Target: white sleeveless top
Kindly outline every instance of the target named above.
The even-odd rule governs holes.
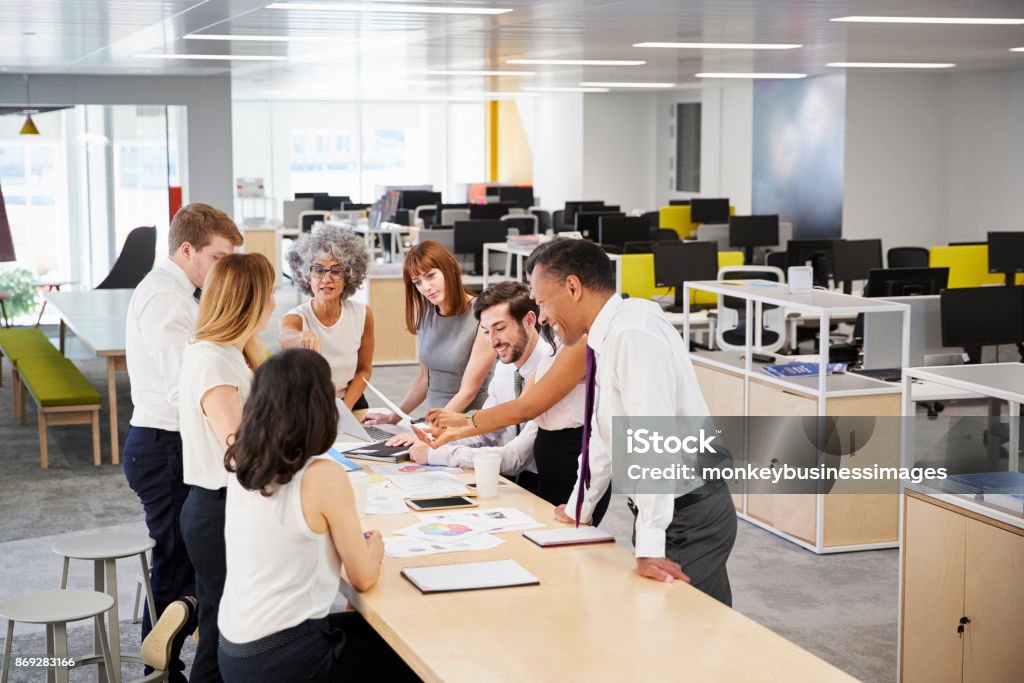
[[[289,310],[288,315],[298,315],[302,321],[303,331],[312,331],[320,339],[321,352],[331,367],[332,380],[341,397],[353,378],[357,367],[358,354],[364,329],[366,313],[366,304],[348,299],[341,302],[342,315],[335,324],[329,327],[322,324],[317,318],[312,308],[311,301]]]
[[[319,456],[310,459],[288,484],[275,487],[270,497],[242,488],[234,475],[230,475],[227,490],[225,518],[226,579],[218,617],[218,627],[225,638],[234,643],[247,643],[297,625],[305,620],[326,617],[339,591],[341,563],[329,532],[318,534],[309,529],[303,514],[300,495],[302,478],[309,464],[327,456]]]

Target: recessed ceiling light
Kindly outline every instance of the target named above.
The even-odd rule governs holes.
[[[292,36],[250,35],[226,34],[190,34],[183,36],[184,39],[193,40],[212,40],[235,41],[262,42],[337,42],[337,37],[319,36]]]
[[[248,55],[214,54],[191,54],[151,53],[142,53],[133,55],[136,58],[169,59],[198,60],[241,61],[280,61],[288,59],[284,56]]]
[[[533,71],[518,71],[496,70],[429,70],[425,72],[428,75],[459,76],[532,76],[537,73]]]
[[[646,48],[702,49],[726,49],[749,50],[787,50],[804,47],[800,44],[742,43],[715,43],[693,42],[643,42],[634,44],[633,47]]]
[[[643,60],[596,60],[574,59],[514,59],[505,61],[508,64],[531,65],[554,65],[577,66],[636,66],[645,65],[647,62]]]
[[[798,79],[805,78],[808,74],[796,73],[769,73],[771,72],[755,73],[725,72],[706,72],[694,74],[699,78],[721,78],[744,79]]]
[[[846,68],[883,68],[906,69],[942,69],[956,67],[955,63],[911,63],[889,62],[836,62],[825,64],[829,67]]]
[[[1024,24],[1024,19],[996,18],[960,18],[938,17],[913,17],[881,16],[846,16],[829,20],[835,22],[870,23],[896,23],[929,24],[974,25],[1019,25]]]
[[[265,6],[268,9],[331,11],[391,13],[455,14],[472,15],[498,15],[513,12],[511,8],[494,8],[474,6],[441,6],[424,3],[411,4],[383,3],[364,4],[356,3],[319,3],[297,2],[276,2]]]
[[[595,88],[671,88],[675,87],[676,83],[652,82],[582,82],[578,85],[582,87]]]
[[[1018,47],[1014,48],[1011,48],[1010,51],[1013,52],[1024,52],[1024,47]]]
[[[553,87],[526,87],[522,89],[525,91],[534,92],[557,93],[603,93],[610,92],[610,88],[604,87]]]

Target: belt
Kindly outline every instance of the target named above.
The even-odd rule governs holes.
[[[297,625],[274,633],[259,639],[245,643],[234,643],[228,640],[221,634],[219,638],[219,647],[226,655],[237,659],[258,656],[289,644],[307,635],[313,631],[314,625],[321,621],[312,619],[304,621]]]
[[[699,488],[689,493],[676,497],[674,503],[674,509],[678,511],[697,503],[709,496],[719,493],[726,485],[725,481],[719,480],[706,483]],[[635,516],[639,512],[632,498],[630,498],[627,501],[628,507]]]

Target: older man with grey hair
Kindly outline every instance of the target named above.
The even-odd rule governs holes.
[[[332,227],[323,227],[298,239],[288,258],[294,281],[301,291],[312,296],[310,300],[292,309],[281,318],[279,342],[282,348],[307,348],[321,353],[330,365],[337,394],[351,410],[365,409],[367,404],[363,395],[366,386],[362,378],[370,379],[374,346],[373,318],[370,306],[350,300],[366,278],[369,259],[363,241],[349,231]]]

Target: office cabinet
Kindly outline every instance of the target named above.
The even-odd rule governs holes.
[[[901,569],[901,680],[909,683],[959,681],[997,682],[1024,681],[1024,649],[1020,642],[1020,626],[1024,620],[1024,587],[1019,578],[1024,575],[1024,530],[955,505],[949,495],[940,499],[913,491],[905,496],[903,545]]]
[[[745,389],[743,377],[734,373],[722,372],[710,369],[694,364],[695,372],[712,416],[739,416],[744,414],[745,394]],[[732,492],[733,503],[738,511],[744,512],[745,496],[741,490]]]

